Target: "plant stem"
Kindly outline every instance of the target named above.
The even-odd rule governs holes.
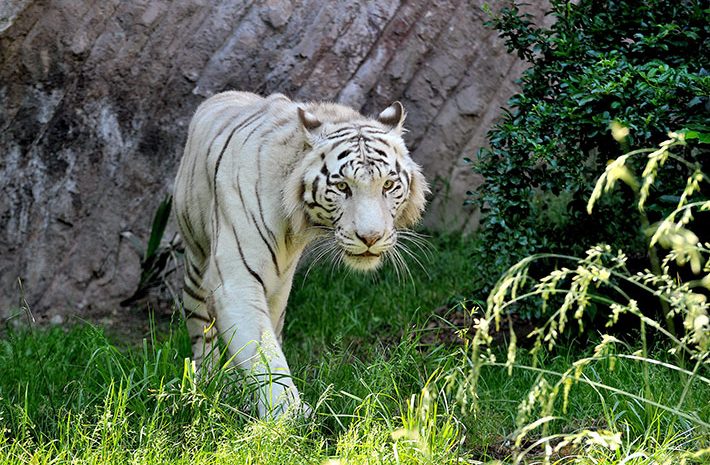
[[[673,334],[677,334],[675,329],[675,325],[672,314],[670,316],[670,307],[667,301],[660,296],[659,300],[665,321],[669,331]],[[651,266],[651,271],[657,276],[662,276],[662,269],[655,245],[649,245],[649,259]],[[650,227],[650,223],[648,217],[645,212],[641,211],[639,212],[642,229],[642,231],[647,231]],[[638,205],[639,197],[639,193],[635,192],[637,203]]]

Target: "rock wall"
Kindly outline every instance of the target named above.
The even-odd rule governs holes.
[[[226,89],[241,89],[266,94],[279,91],[297,99],[329,99],[349,104],[367,113],[375,113],[399,99],[408,111],[408,143],[435,189],[425,222],[428,227],[442,229],[473,229],[478,212],[461,206],[465,193],[481,183],[462,162],[485,143],[485,134],[514,88],[513,82],[522,70],[522,63],[507,54],[496,32],[484,27],[483,0],[347,0],[328,2],[317,0],[227,0],[210,2],[203,0],[110,0],[92,1],[12,0],[0,4],[0,277],[0,317],[14,315],[26,302],[38,318],[59,320],[72,313],[94,321],[116,312],[117,302],[133,293],[139,276],[139,258],[119,234],[128,229],[145,241],[154,209],[171,188],[191,114],[203,98]],[[543,8],[535,6],[531,12],[540,17]]]

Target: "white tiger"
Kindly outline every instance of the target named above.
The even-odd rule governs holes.
[[[371,120],[349,107],[330,103],[297,103],[278,93],[265,98],[251,93],[233,91],[215,95],[200,105],[191,121],[188,138],[174,188],[174,211],[185,246],[184,310],[196,365],[209,369],[219,358],[215,340],[220,334],[238,366],[264,377],[258,399],[259,416],[277,416],[291,408],[301,408],[301,401],[280,346],[285,310],[297,264],[306,246],[318,237],[331,241],[340,260],[357,270],[375,269],[393,250],[400,230],[417,223],[423,211],[428,187],[419,167],[410,157],[401,135],[405,113],[398,101]]]

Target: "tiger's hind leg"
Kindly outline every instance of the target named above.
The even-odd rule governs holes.
[[[212,299],[210,293],[203,288],[203,276],[202,267],[196,265],[194,260],[186,252],[185,259],[185,266],[183,296],[184,315],[191,343],[193,356],[197,372],[201,373],[206,370],[207,375],[217,367],[219,359],[219,351],[217,338],[219,334],[215,322]]]

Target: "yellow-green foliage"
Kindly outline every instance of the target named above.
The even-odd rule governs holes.
[[[710,390],[710,326],[706,295],[698,289],[710,289],[710,243],[704,242],[691,230],[694,212],[710,210],[710,201],[702,198],[701,187],[708,184],[708,178],[699,167],[676,156],[673,149],[686,144],[687,139],[704,139],[703,133],[677,132],[655,149],[633,151],[612,161],[598,180],[588,204],[589,213],[601,196],[612,191],[617,181],[622,181],[637,194],[640,219],[644,219],[644,205],[660,169],[670,156],[687,166],[690,174],[675,209],[655,224],[647,225],[650,249],[662,246],[666,253],[653,269],[631,275],[626,266],[627,256],[605,244],[592,247],[583,258],[559,254],[538,254],[525,258],[508,270],[497,283],[488,297],[484,316],[476,321],[476,333],[471,342],[470,361],[472,367],[463,383],[452,383],[463,408],[476,412],[480,372],[486,366],[504,366],[510,375],[525,370],[539,374],[537,380],[519,405],[517,416],[518,431],[513,435],[518,454],[515,462],[521,462],[530,451],[543,449],[546,463],[570,446],[584,457],[618,457],[641,460],[649,457],[648,451],[635,450],[628,444],[648,444],[633,436],[624,414],[608,415],[595,430],[583,428],[570,433],[559,427],[560,433],[551,434],[551,425],[560,423],[567,412],[570,393],[575,385],[588,385],[596,391],[605,409],[621,399],[634,409],[652,411],[651,423],[661,414],[670,420],[661,436],[668,438],[683,434],[706,439],[686,442],[666,459],[692,462],[707,453],[710,422],[705,409],[704,416],[686,403],[690,389]],[[640,321],[640,339],[637,345],[624,343],[612,335],[602,333],[593,353],[574,362],[565,371],[551,370],[535,362],[545,354],[554,350],[570,321],[584,332],[583,317],[591,304],[608,310],[607,327],[613,326],[622,314],[634,316]],[[525,299],[534,299],[549,308],[546,319],[527,336],[533,340],[532,364],[517,362],[517,341],[510,312],[514,305]],[[618,388],[606,383],[601,373],[613,371],[619,359],[642,365],[643,379],[639,380],[639,391]],[[682,378],[677,392],[660,395],[653,393],[650,365],[666,369]],[[490,346],[492,329],[499,331],[502,319],[507,319],[511,329],[506,362],[498,362]],[[657,299],[665,314],[665,321],[656,321],[627,292],[630,287],[649,293]],[[563,265],[539,280],[528,273],[534,261],[551,258]],[[646,338],[649,328],[664,337],[667,354],[650,355]],[[639,181],[628,165],[629,159],[648,153],[647,162]],[[671,268],[673,263],[680,266],[687,265],[695,278],[683,282]],[[670,326],[675,316],[682,317],[684,330],[681,335]],[[650,460],[629,463],[657,463]],[[616,135],[625,136],[618,127]]]

